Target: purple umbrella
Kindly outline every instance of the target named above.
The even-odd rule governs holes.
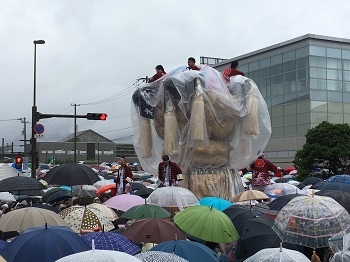
[[[132,207],[138,205],[145,204],[145,200],[141,197],[136,195],[126,194],[121,194],[123,195],[118,195],[111,198],[107,200],[104,204],[111,208],[123,211],[125,212],[126,211]]]

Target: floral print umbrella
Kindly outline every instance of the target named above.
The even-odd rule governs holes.
[[[113,224],[99,209],[92,207],[85,207],[76,205],[65,209],[60,212],[61,217],[65,220],[71,229],[76,233],[81,233],[81,230],[92,230],[98,227],[100,230],[109,231],[115,228]]]
[[[329,238],[334,235],[341,232],[345,235],[350,232],[350,215],[343,207],[332,198],[314,195],[309,196],[302,196],[296,197],[283,207],[276,217],[273,228],[282,241],[296,244],[313,248],[327,247]]]

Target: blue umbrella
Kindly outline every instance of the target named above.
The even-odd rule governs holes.
[[[199,200],[199,204],[203,206],[213,207],[221,211],[222,211],[231,206],[232,206],[232,203],[229,201],[219,197],[205,197]]]
[[[318,184],[317,184],[314,186],[312,188],[320,190],[334,190],[348,192],[350,193],[350,185],[344,183],[336,182],[322,182]]]
[[[92,240],[94,240],[95,246],[96,249],[105,250],[111,250],[124,252],[128,254],[133,255],[139,252],[140,252],[140,248],[132,242],[127,238],[120,234],[111,232],[94,232],[83,235],[82,237],[91,247],[92,243]]]
[[[170,240],[172,241],[167,241],[159,244],[153,247],[150,251],[161,251],[169,253],[173,253],[177,255],[190,261],[213,262],[219,261],[219,257],[217,256],[215,252],[208,247],[200,243],[192,241],[182,240]]]
[[[62,257],[79,252],[90,250],[91,248],[86,242],[69,228],[60,226],[46,226],[44,227],[38,227],[29,229],[10,242],[3,250],[0,254],[7,261],[17,262],[22,261],[39,261],[52,262],[57,260]]]
[[[350,175],[342,174],[344,175],[336,175],[331,177],[325,180],[328,182],[338,182],[348,184],[350,184]]]
[[[2,240],[0,240],[0,253],[9,243],[9,242]]]

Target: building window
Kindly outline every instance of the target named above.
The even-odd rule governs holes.
[[[341,61],[340,59],[328,58],[327,59],[327,68],[337,69],[341,69]]]
[[[104,153],[102,154],[107,155],[113,155],[114,154],[113,150],[106,150],[102,152]]]
[[[325,57],[326,55],[326,49],[325,47],[317,46],[310,46],[310,55]]]
[[[333,48],[329,48],[328,46],[327,51],[327,57],[340,58],[341,58],[341,49]]]
[[[80,155],[86,155],[86,150],[80,150]]]
[[[74,155],[74,150],[67,150],[67,154],[70,155]]]
[[[322,57],[320,57],[310,56],[310,66],[316,67],[320,67],[325,68],[327,67],[327,62],[326,58]]]
[[[65,154],[65,150],[59,149],[61,150],[55,150],[55,154]]]
[[[53,154],[53,150],[47,150],[47,154]]]
[[[46,154],[47,153],[46,149],[44,149],[41,151],[42,154]]]

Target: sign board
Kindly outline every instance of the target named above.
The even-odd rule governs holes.
[[[35,138],[43,138],[45,136],[42,134],[35,134]]]
[[[41,135],[39,134],[43,134],[45,129],[43,125],[41,124],[36,124],[34,128],[34,131],[35,133]]]
[[[22,165],[23,165],[22,168],[24,170],[28,170],[29,168],[29,157],[22,157],[22,162],[23,160]]]

